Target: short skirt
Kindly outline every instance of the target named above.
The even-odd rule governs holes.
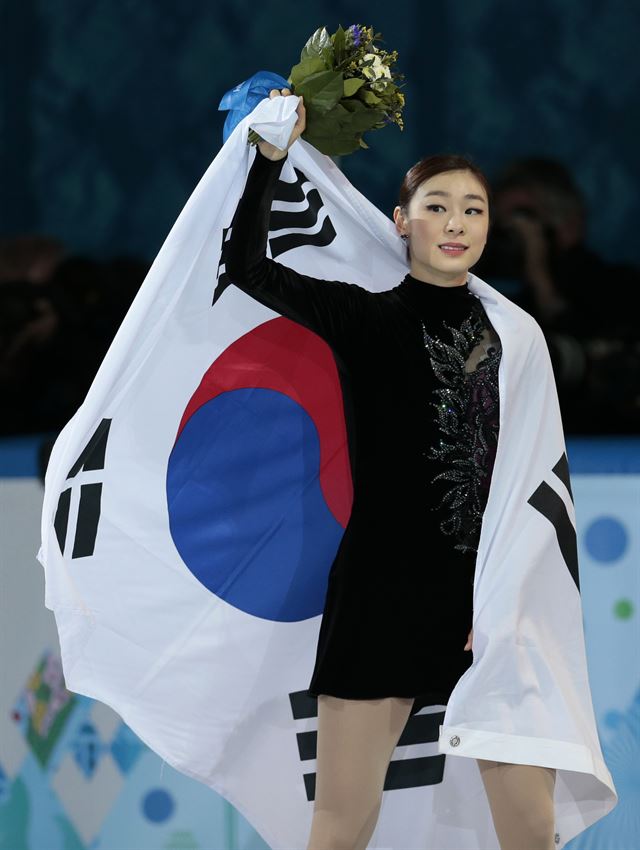
[[[318,641],[316,660],[308,692],[313,697],[326,694],[347,699],[375,699],[387,697],[415,698],[412,714],[427,705],[446,705],[456,683],[472,663],[472,651],[463,650],[473,623],[473,579],[476,552],[454,550],[454,538],[444,535],[435,521],[427,522],[408,507],[405,513],[399,512],[383,517],[379,511],[356,510],[351,515],[329,574],[327,591]]]

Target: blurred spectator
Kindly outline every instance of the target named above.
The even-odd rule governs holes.
[[[474,270],[537,318],[546,336],[556,377],[564,424],[568,433],[637,433],[640,429],[640,337],[635,326],[640,297],[640,275],[635,269],[606,263],[585,246],[586,214],[583,198],[564,167],[548,160],[530,159],[514,163],[503,174],[495,187],[494,222],[486,252]],[[118,328],[149,269],[148,264],[130,257],[101,262],[82,256],[65,256],[61,244],[43,237],[20,237],[0,242],[0,391],[3,401],[0,435],[55,432],[62,428],[80,406]]]
[[[588,215],[584,198],[568,170],[560,163],[544,158],[528,158],[514,162],[505,168],[494,183],[493,226],[485,253],[474,270],[537,319],[546,335],[554,366],[565,427],[574,433],[633,432],[640,428],[640,387],[637,379],[640,369],[640,339],[635,318],[640,307],[640,272],[633,267],[607,263],[585,245]]]
[[[564,330],[580,338],[602,335],[624,337],[635,334],[627,309],[621,309],[621,303],[603,295],[603,286],[614,287],[628,306],[627,295],[635,304],[640,303],[640,273],[631,267],[606,263],[585,245],[588,215],[584,198],[569,172],[562,164],[549,159],[529,158],[515,161],[504,169],[494,184],[493,227],[489,245],[478,266],[478,273],[509,282],[512,294],[507,296],[521,303],[544,326]]]
[[[102,263],[83,257],[70,257],[59,262],[47,283],[28,283],[23,280],[0,283],[0,389],[3,399],[3,415],[0,419],[0,435],[60,430],[79,407],[116,332],[148,270],[148,265],[135,259],[121,258]]]
[[[23,281],[31,283],[43,283],[49,280],[58,264],[65,255],[65,248],[59,240],[51,237],[40,235],[19,235],[0,239],[0,282]]]

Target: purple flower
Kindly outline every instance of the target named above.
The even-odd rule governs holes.
[[[360,46],[362,34],[361,28],[357,25],[351,25],[348,29],[351,33],[353,37],[353,42],[356,47]]]

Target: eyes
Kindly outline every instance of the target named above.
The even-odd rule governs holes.
[[[440,204],[430,204],[426,206],[426,210],[427,209],[434,212],[438,212],[442,211],[447,212],[444,206]],[[470,207],[465,210],[465,213],[469,213],[477,215],[484,215],[484,210],[477,208]]]

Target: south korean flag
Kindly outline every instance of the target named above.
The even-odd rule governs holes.
[[[46,576],[45,604],[55,612],[67,688],[109,704],[147,745],[175,768],[209,785],[236,806],[273,848],[304,848],[310,827],[315,789],[317,705],[306,693],[313,666],[328,573],[349,517],[352,500],[344,413],[336,360],[326,343],[304,327],[268,309],[234,286],[224,267],[225,242],[255,151],[247,143],[248,128],[284,148],[296,119],[297,97],[263,100],[234,130],[194,191],[167,238],[121,326],[84,401],[55,443],[46,476],[40,557]],[[482,605],[474,635],[474,665],[461,680],[449,706],[428,706],[409,721],[389,766],[379,821],[370,848],[497,850],[498,845],[475,756],[517,761],[522,752],[559,769],[558,846],[612,808],[616,796],[601,755],[590,709],[579,618],[563,625],[547,616],[539,664],[553,666],[553,653],[563,660],[553,712],[534,701],[516,702],[523,680],[507,683],[515,701],[513,734],[500,735],[505,706],[499,691],[479,687],[497,673],[501,657],[484,635],[487,623],[505,623],[499,639],[514,647],[502,566],[515,562],[530,580],[528,528],[543,536],[548,574],[570,593],[571,612],[579,612],[579,597],[559,547],[557,512],[541,485],[565,450],[550,371],[535,322],[486,284],[471,275],[469,288],[480,297],[502,341],[501,394],[505,423],[501,433],[474,598]],[[407,273],[404,247],[391,221],[349,183],[335,163],[299,138],[289,152],[273,204],[268,255],[298,271],[318,278],[347,280],[377,292],[395,286]],[[531,428],[546,427],[532,442],[519,413],[526,401]],[[525,365],[531,357],[541,365],[533,392]],[[542,746],[518,749],[522,735]],[[480,680],[474,668],[483,664],[483,643],[489,647]]]

